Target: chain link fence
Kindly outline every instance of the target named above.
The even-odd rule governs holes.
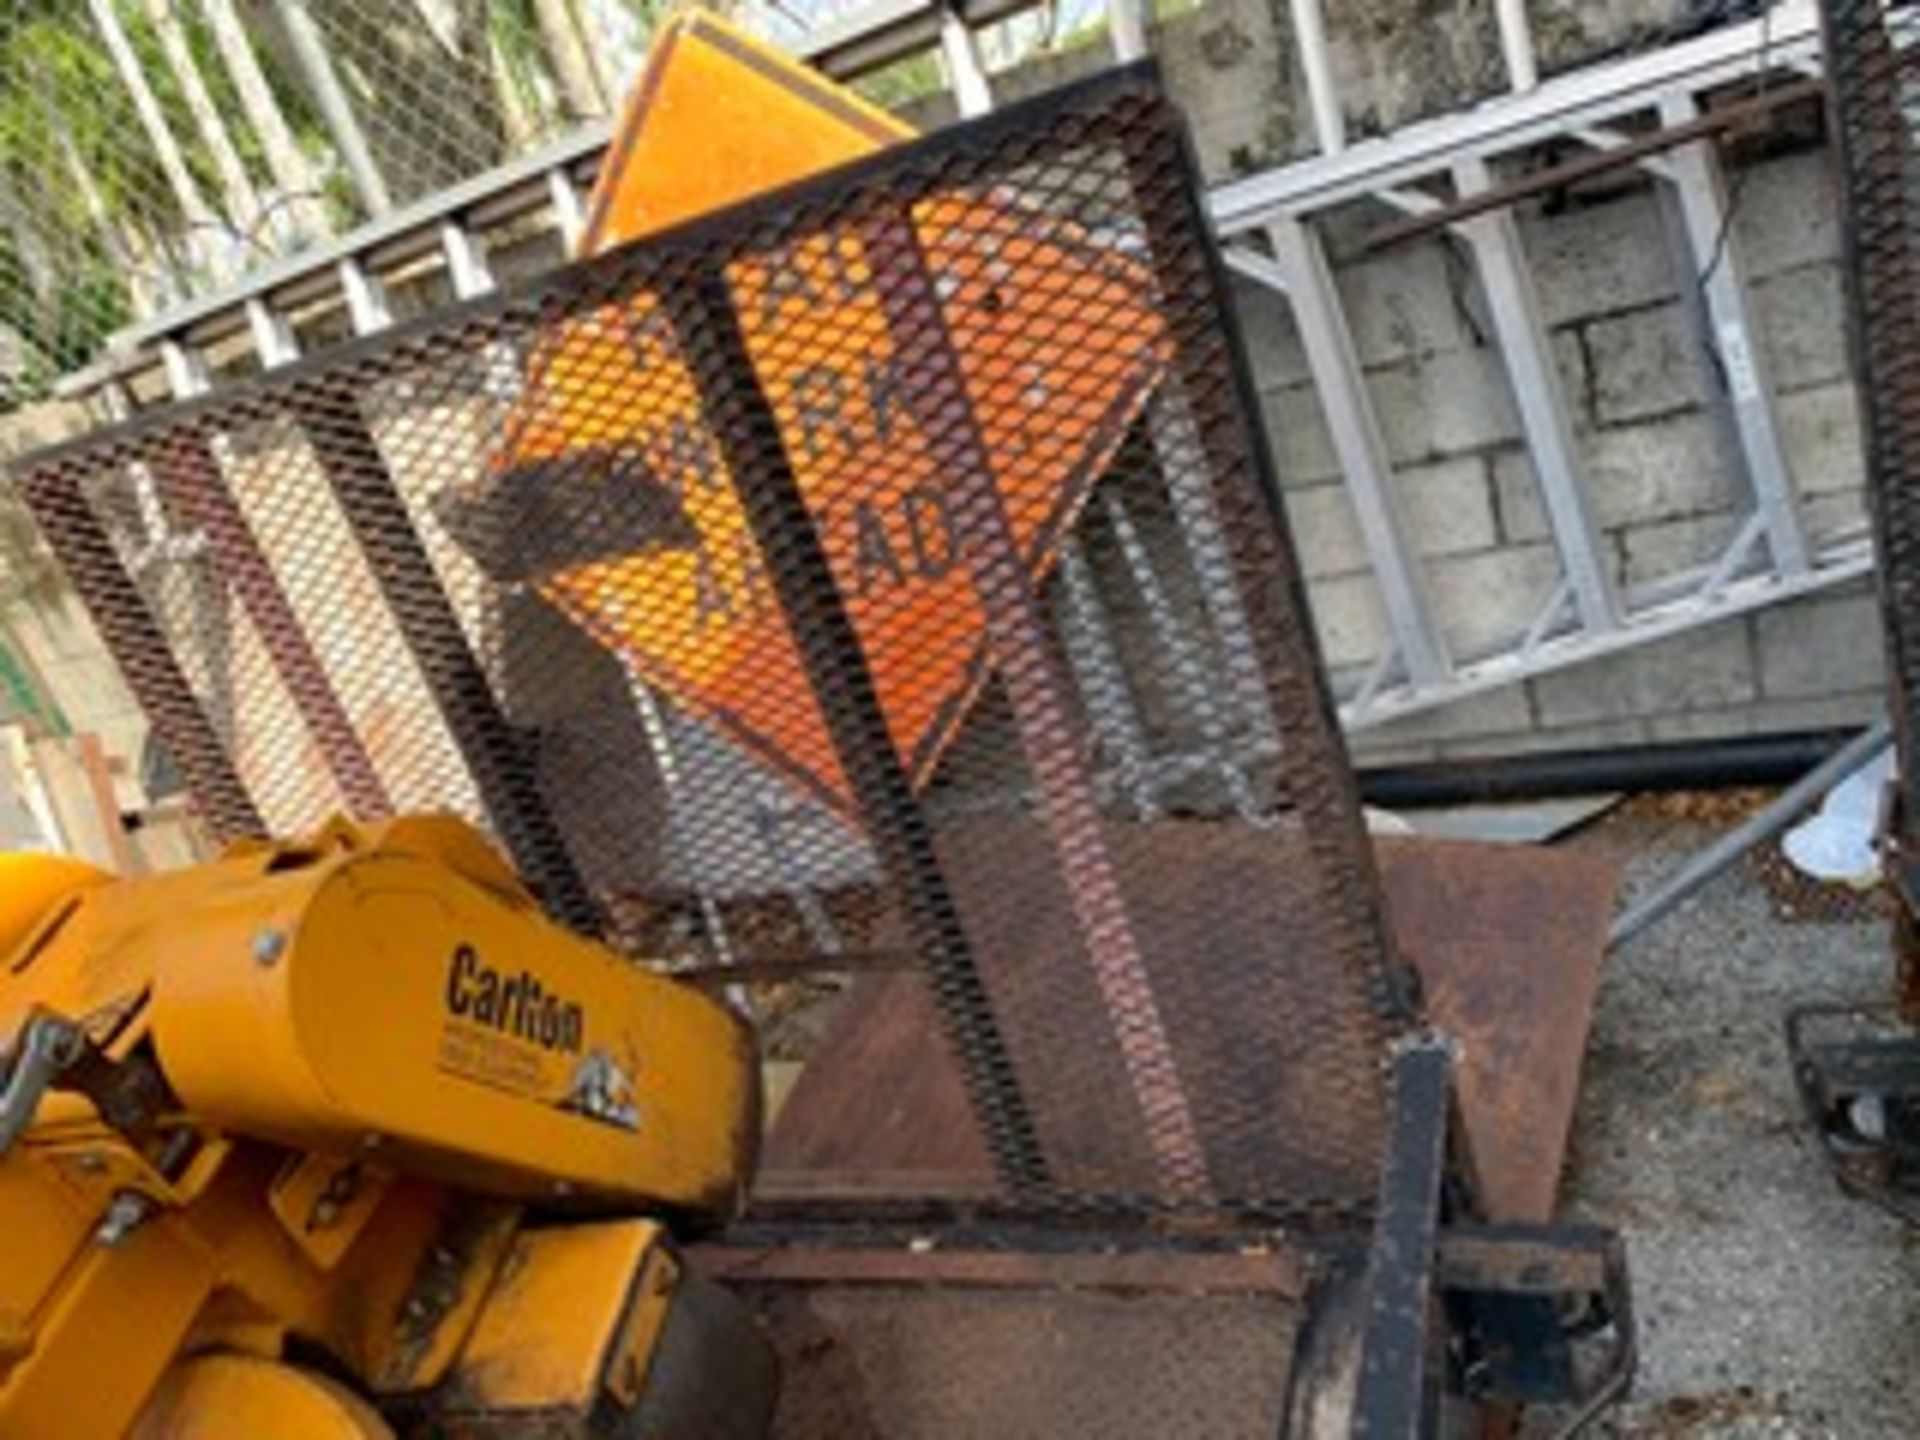
[[[10,408],[44,393],[54,378],[94,358],[113,329],[229,283],[268,262],[518,156],[579,124],[609,115],[640,58],[651,17],[645,0],[0,0],[0,403]]]
[[[287,255],[508,163],[617,113],[668,0],[0,0],[0,412],[44,396],[57,377],[94,361],[115,329],[216,291]],[[787,43],[846,18],[844,3],[742,0],[719,8],[746,27]],[[945,83],[934,53],[876,74],[870,87],[884,104],[909,100]],[[1032,19],[996,27],[990,48],[1002,63],[1055,36],[1059,26]]]

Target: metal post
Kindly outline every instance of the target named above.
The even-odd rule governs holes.
[[[1148,52],[1147,29],[1147,6],[1144,0],[1107,0],[1106,11],[1115,62],[1123,64],[1144,58]]]
[[[89,0],[91,16],[132,103],[136,116],[189,227],[188,246],[221,279],[231,278],[230,257],[213,244],[214,232],[226,233],[229,229],[206,200],[193,175],[111,0]]]
[[[361,550],[385,602],[474,781],[490,821],[519,870],[555,916],[582,933],[600,934],[606,925],[601,910],[574,863],[539,786],[525,739],[510,724],[463,630],[376,441],[361,414],[355,376],[349,371],[296,393],[292,401],[295,417]]]
[[[987,113],[993,106],[992,93],[972,31],[958,13],[949,6],[943,6],[940,13],[939,32],[942,53],[945,59],[956,104],[962,117],[973,117]]]
[[[1496,0],[1496,20],[1510,88],[1518,94],[1536,89],[1539,81],[1534,45],[1525,0]]]
[[[1377,1217],[1368,1265],[1365,1320],[1361,1338],[1359,1377],[1350,1433],[1354,1440],[1410,1440],[1428,1434],[1429,1357],[1434,1269],[1450,1113],[1451,1048],[1440,1036],[1425,1036],[1404,1046],[1393,1059],[1392,1123],[1380,1186]]]
[[[1671,910],[1676,905],[1755,846],[1779,833],[1836,785],[1875,758],[1893,740],[1890,722],[1883,718],[1835,752],[1748,819],[1693,857],[1633,908],[1617,918],[1607,934],[1609,949],[1625,943]]]
[[[1347,148],[1344,116],[1333,75],[1320,0],[1289,0],[1297,54],[1305,81],[1316,138],[1320,151],[1328,156]]]
[[[179,665],[163,629],[117,555],[107,533],[71,473],[28,473],[19,481],[19,493],[69,580],[73,583],[120,670],[217,837],[223,841],[266,834],[266,826],[219,733]]]
[[[1468,241],[1486,298],[1557,550],[1579,619],[1590,634],[1616,629],[1622,619],[1612,576],[1600,551],[1599,531],[1574,439],[1558,365],[1540,318],[1532,278],[1523,261],[1521,240],[1512,213],[1502,209],[1465,220],[1454,228]],[[1470,155],[1455,163],[1457,187],[1463,197],[1493,188],[1486,161]]]
[[[883,871],[899,888],[912,935],[965,1081],[974,1115],[1002,1183],[1018,1196],[1043,1192],[1049,1182],[1046,1161],[912,785],[896,749],[868,667],[780,434],[779,423],[758,380],[723,274],[715,272],[662,288],[661,301],[671,315],[681,352],[700,389],[705,422],[718,443],[760,554],[776,558],[769,575]]]
[[[1764,521],[1775,567],[1790,574],[1807,571],[1810,558],[1790,469],[1773,404],[1773,391],[1763,346],[1758,343],[1736,241],[1731,228],[1724,182],[1716,151],[1704,140],[1680,146],[1666,159],[1709,325],[1709,347],[1726,395],[1756,508]],[[1660,102],[1662,123],[1672,128],[1698,119],[1700,107],[1690,95],[1674,94]]]
[[[344,165],[370,215],[379,216],[393,208],[393,200],[347,94],[327,52],[324,41],[308,9],[308,0],[275,0],[297,65],[303,74]]]
[[[1318,235],[1304,221],[1284,217],[1267,226],[1279,270],[1268,281],[1284,288],[1290,301],[1358,526],[1365,544],[1391,630],[1410,678],[1417,684],[1439,684],[1451,674],[1452,663],[1403,520],[1384,440]],[[1259,273],[1241,264],[1244,273]]]
[[[994,467],[947,325],[934,271],[910,217],[876,219],[865,240],[900,363],[914,377],[925,444],[944,483],[977,600],[983,614],[994,668],[1011,706],[1020,745],[1041,796],[1043,814],[1116,1046],[1123,1062],[1163,1190],[1171,1198],[1196,1201],[1209,1192],[1204,1149],[1105,839],[1093,788],[1078,749],[1086,728],[1049,648],[1043,609],[996,485]]]
[[[349,807],[359,819],[380,818],[394,813],[390,796],[254,532],[227,485],[210,440],[187,431],[178,447],[150,456],[151,471],[167,501],[206,537],[219,569],[251,619],[262,644]]]

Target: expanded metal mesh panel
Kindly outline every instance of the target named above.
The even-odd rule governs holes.
[[[1869,490],[1880,560],[1879,573],[1893,686],[1893,710],[1903,762],[1904,816],[1909,832],[1920,811],[1920,770],[1914,725],[1920,699],[1920,4],[1865,0],[1825,0],[1823,20],[1844,179],[1853,331],[1869,445]]]
[[[1181,1437],[1185,1440],[1233,1440],[1283,1434],[1287,1416],[1288,1380],[1301,1320],[1299,1302],[1264,1296],[991,1291],[830,1284],[759,1293],[750,1284],[738,1287],[758,1313],[781,1354],[781,1388],[772,1430],[779,1440],[867,1440],[895,1436],[1052,1440],[1061,1436]]]
[[[925,979],[998,1184],[1019,1201],[1217,1206],[1360,1205],[1372,1192],[1385,1120],[1380,1061],[1397,1013],[1374,876],[1287,538],[1260,450],[1176,118],[1145,79],[1122,75],[1001,113],[813,184],[30,462],[21,483],[164,739],[227,833],[433,804],[482,817],[558,913],[651,957],[905,964]],[[201,632],[226,637],[224,673]]]

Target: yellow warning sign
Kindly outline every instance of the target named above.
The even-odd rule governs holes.
[[[815,796],[850,809],[851,795],[729,472],[702,419],[701,398],[655,298],[642,293],[624,306],[572,321],[540,350],[514,418],[508,461],[566,482],[567,466],[534,464],[589,452],[619,455],[674,501],[675,523],[653,538],[537,577],[543,593],[674,701],[712,721]],[[917,783],[929,774],[985,675],[985,623],[926,433],[928,398],[882,302],[899,255],[877,260],[868,239],[851,228],[816,233],[730,266],[726,277],[750,352],[903,761]],[[937,281],[938,305],[1013,538],[1036,581],[1051,567],[1062,537],[1163,370],[1167,342],[1143,267],[1008,192],[938,194],[907,211],[919,265]],[[889,116],[701,14],[670,24],[650,58],[594,197],[588,244],[602,248],[868,152],[909,133]]]

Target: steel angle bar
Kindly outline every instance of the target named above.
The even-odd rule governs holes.
[[[1758,513],[1763,518],[1774,565],[1789,574],[1807,570],[1810,560],[1789,463],[1774,406],[1774,390],[1746,286],[1738,238],[1734,233],[1718,155],[1706,141],[1693,141],[1676,148],[1669,158],[1673,190],[1692,257],[1694,282],[1703,295],[1710,332],[1706,342],[1732,415],[1742,459]],[[1689,96],[1674,93],[1660,102],[1661,121],[1673,129],[1699,119],[1699,105]]]
[[[925,428],[929,451],[947,480],[956,531],[973,537],[965,554],[999,680],[1014,714],[1019,743],[1040,790],[1045,823],[1061,858],[1064,881],[1163,1188],[1168,1195],[1186,1201],[1205,1200],[1209,1190],[1205,1152],[1113,860],[1104,838],[1093,785],[1081,758],[1078,737],[1087,730],[1050,651],[1043,610],[995,482],[996,467],[977,417],[939,297],[934,266],[908,213],[875,219],[865,239],[872,266],[890,279],[881,300],[896,343],[918,376],[926,407],[940,422]]]
[[[1240,814],[1251,816],[1258,810],[1247,775],[1234,761],[1229,730],[1200,647],[1179,617],[1146,544],[1118,492],[1107,490],[1100,501],[1156,636],[1169,656],[1173,678],[1183,706],[1200,729],[1205,767],[1220,777]]]
[[[1411,680],[1417,685],[1442,681],[1453,668],[1401,511],[1382,434],[1319,238],[1303,221],[1280,218],[1266,228],[1276,257],[1270,261],[1246,251],[1232,252],[1233,268],[1284,291],[1290,300],[1342,472],[1393,635]]]
[[[1547,80],[1527,94],[1503,96],[1462,111],[1406,126],[1386,136],[1358,143],[1341,152],[1283,166],[1214,188],[1208,203],[1218,231],[1230,237],[1260,228],[1277,215],[1306,215],[1398,185],[1444,173],[1463,156],[1491,157],[1564,135],[1572,126],[1598,124],[1654,108],[1662,96],[1677,89],[1698,93],[1751,75],[1763,65],[1788,68],[1819,53],[1818,20],[1813,0],[1781,0],[1763,19],[1721,27],[1698,38]]]
[[[1510,213],[1502,211],[1475,216],[1454,227],[1468,242],[1487,302],[1556,548],[1582,626],[1591,633],[1616,629],[1622,620],[1617,594],[1600,549],[1600,533],[1573,434],[1559,369],[1540,315],[1532,277],[1525,264],[1517,225]],[[1463,197],[1491,189],[1491,178],[1485,162],[1469,156],[1455,166],[1456,182]]]
[[[702,396],[702,408],[738,490],[747,522],[761,553],[784,556],[769,572],[778,601],[789,620],[836,753],[851,785],[881,866],[901,889],[908,926],[962,1063],[969,1102],[1002,1184],[1018,1196],[1045,1191],[1049,1175],[1032,1119],[934,848],[931,833],[896,748],[857,634],[841,602],[829,563],[782,443],[779,423],[761,386],[723,273],[717,270],[694,283],[670,286],[661,295]]]
[[[1112,753],[1113,779],[1145,816],[1158,813],[1157,790],[1148,762],[1150,749],[1137,704],[1114,641],[1111,620],[1080,542],[1070,536],[1060,551],[1061,599],[1062,613],[1060,631],[1065,655],[1079,689],[1089,702],[1087,709],[1103,746]]]
[[[1735,829],[1726,833],[1685,863],[1650,894],[1616,919],[1608,934],[1608,947],[1618,946],[1633,938],[1757,845],[1786,828],[1843,779],[1857,771],[1893,742],[1890,723],[1883,718],[1858,735]]]
[[[1259,657],[1251,623],[1242,597],[1232,578],[1232,558],[1218,505],[1198,469],[1204,450],[1186,395],[1176,389],[1157,395],[1149,414],[1150,436],[1199,588],[1202,605],[1218,642],[1228,674],[1234,709],[1245,717],[1255,747],[1277,745],[1277,733],[1264,696]]]
[[[1451,1105],[1451,1045],[1441,1036],[1424,1034],[1401,1045],[1392,1062],[1392,1126],[1381,1180],[1375,1229],[1368,1260],[1358,1383],[1351,1430],[1354,1440],[1416,1440],[1427,1433],[1435,1383],[1429,1364],[1437,1244]]]

